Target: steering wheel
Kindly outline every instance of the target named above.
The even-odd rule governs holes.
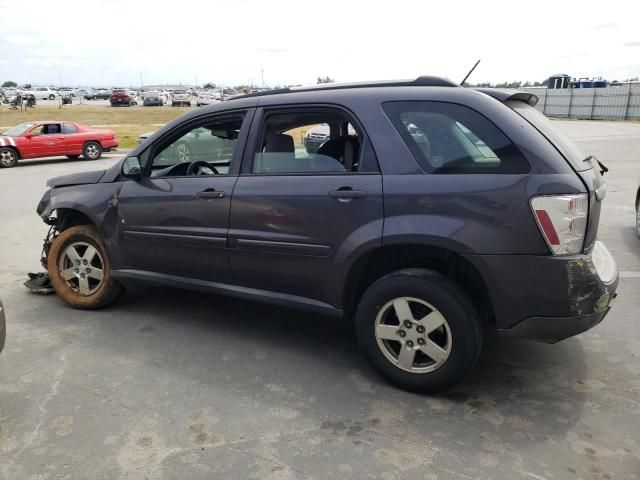
[[[191,163],[188,167],[186,172],[186,176],[197,175],[203,175],[201,168],[204,167],[210,170],[215,174],[219,174],[216,168],[210,165],[204,160],[198,160]],[[198,169],[196,172],[196,167]]]

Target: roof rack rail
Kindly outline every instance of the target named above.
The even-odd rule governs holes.
[[[266,96],[287,93],[302,92],[324,90],[332,90],[362,88],[383,87],[410,86],[424,86],[447,87],[459,87],[460,85],[450,80],[441,77],[433,76],[421,76],[412,80],[389,80],[347,83],[334,83],[313,85],[309,86],[289,87],[241,95],[231,98],[230,100],[245,98]]]

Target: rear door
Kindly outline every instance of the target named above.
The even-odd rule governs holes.
[[[62,127],[63,131],[64,140],[65,146],[65,154],[68,155],[80,154],[82,152],[83,142],[84,141],[81,134],[78,134],[77,128],[74,124],[68,123],[63,123]]]
[[[339,307],[339,301],[335,294],[338,275],[356,248],[371,242],[380,243],[383,223],[382,182],[373,150],[359,127],[357,136],[349,135],[348,124],[353,124],[352,118],[339,108],[301,107],[258,111],[243,161],[243,172],[239,178],[233,196],[230,220],[229,243],[230,264],[235,281],[244,286],[286,293],[318,300]],[[315,153],[308,153],[304,145],[305,131],[323,123],[331,124],[333,143]],[[348,137],[355,151],[345,157],[344,137]]]

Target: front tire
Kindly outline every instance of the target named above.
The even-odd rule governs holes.
[[[97,142],[91,141],[85,143],[83,147],[83,158],[87,160],[98,160],[101,156],[103,151],[101,145]]]
[[[0,168],[11,168],[16,166],[18,162],[18,155],[16,151],[11,148],[0,148]]]
[[[122,287],[111,275],[111,269],[104,245],[95,227],[88,225],[73,226],[64,231],[55,239],[48,254],[47,267],[52,286],[59,297],[70,306],[80,309],[96,309],[104,307],[113,302],[122,291]]]
[[[356,329],[360,345],[375,368],[391,382],[407,390],[430,393],[446,390],[460,381],[476,364],[482,345],[482,330],[477,308],[467,294],[454,282],[438,272],[422,269],[407,269],[392,273],[382,278],[369,287],[360,300],[356,316]]]

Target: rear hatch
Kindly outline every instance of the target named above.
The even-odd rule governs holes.
[[[583,182],[589,193],[589,214],[584,246],[588,250],[596,241],[602,202],[606,194],[606,185],[602,176],[602,167],[594,156],[586,155],[556,126],[540,112],[534,108],[535,101],[524,102],[517,100],[509,100],[504,102],[529,122],[554,146],[576,172]]]

